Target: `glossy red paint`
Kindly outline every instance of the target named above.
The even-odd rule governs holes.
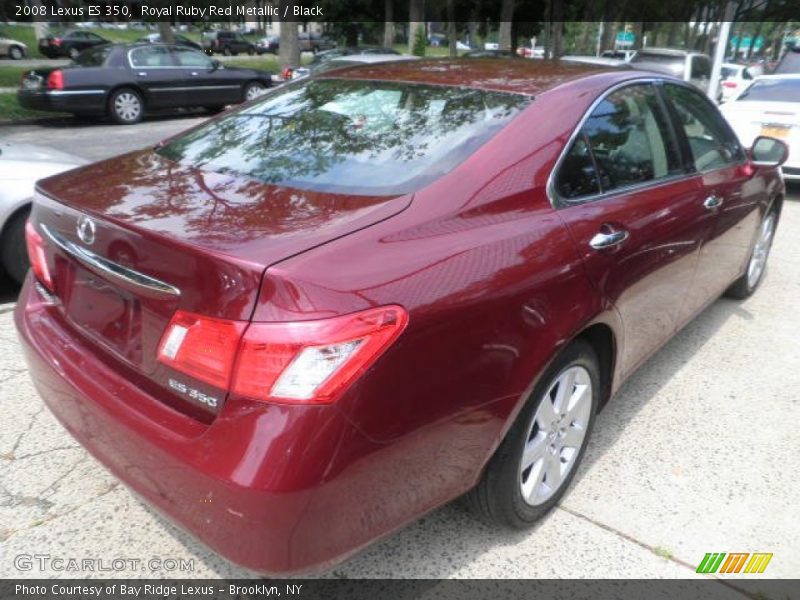
[[[541,372],[570,341],[590,330],[607,336],[614,354],[608,357],[607,397],[640,363],[741,273],[758,221],[783,184],[773,168],[689,176],[643,191],[555,210],[546,194],[550,172],[585,112],[606,89],[645,74],[546,66],[539,77],[527,61],[502,61],[503,83],[486,61],[440,62],[340,71],[335,76],[409,80],[515,90],[538,96],[528,109],[459,166],[410,197],[374,198],[335,196],[281,189],[171,164],[150,152],[135,153],[40,182],[42,197],[35,203],[32,219],[78,244],[74,225],[79,214],[92,214],[99,222],[94,251],[180,288],[180,297],[128,298],[110,307],[102,302],[103,278],[85,272],[56,249],[49,249],[58,300],[51,302],[27,279],[15,317],[38,390],[55,415],[73,435],[130,487],[221,555],[258,572],[285,573],[324,568],[469,489],[477,481]],[[170,318],[178,309],[221,318],[265,322],[319,319],[390,304],[402,305],[410,316],[404,332],[334,404],[311,406],[262,402],[229,393],[218,411],[190,402],[168,386],[173,373],[155,360],[156,346]],[[585,241],[610,220],[631,230],[631,243],[615,252],[590,251]],[[128,331],[108,331],[109,315],[86,314],[82,323],[63,309],[71,303],[95,302],[112,312],[132,311]],[[717,215],[697,208],[710,189],[731,196],[731,212]],[[286,200],[299,194],[312,210],[299,210]],[[225,392],[193,381],[201,392],[220,395]],[[741,250],[719,262],[731,246]]]

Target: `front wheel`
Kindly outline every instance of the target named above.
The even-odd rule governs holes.
[[[112,118],[117,124],[129,125],[137,123],[143,118],[144,108],[144,104],[141,95],[133,89],[128,88],[124,88],[114,92],[109,99],[109,111]]]
[[[13,60],[18,60],[23,59],[24,53],[20,47],[16,46],[9,47],[9,57]]]
[[[592,429],[601,387],[598,358],[592,347],[586,342],[578,340],[565,349],[546,371],[487,467],[479,484],[468,494],[467,499],[473,510],[486,520],[513,528],[520,529],[531,526],[554,506],[567,490],[581,460]]]
[[[760,285],[763,279],[777,224],[777,214],[775,210],[771,210],[763,220],[758,232],[745,273],[730,286],[725,295],[735,299],[744,299],[752,295]]]
[[[69,58],[73,60],[77,59],[81,51],[74,47],[73,47],[69,49],[68,54]]]

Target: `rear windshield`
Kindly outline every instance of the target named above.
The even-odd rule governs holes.
[[[75,63],[85,67],[96,66],[102,66],[112,49],[112,46],[102,46],[95,48],[86,50],[78,55],[74,60]]]
[[[182,163],[222,173],[239,174],[270,183],[309,190],[375,195],[407,193],[423,186],[451,170],[502,128],[532,100],[526,96],[462,88],[420,85],[394,82],[310,79],[280,88],[266,95],[258,102],[188,133],[157,150],[163,156]]]
[[[800,78],[795,79],[765,79],[756,81],[744,92],[738,97],[737,101],[764,101],[787,102],[800,102]]]

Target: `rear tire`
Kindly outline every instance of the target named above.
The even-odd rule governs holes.
[[[223,55],[227,56],[231,56],[232,54],[231,48],[227,46],[223,48]]]
[[[267,87],[263,84],[259,82],[250,82],[244,86],[243,91],[243,102],[246,102],[255,98],[261,95],[267,91]]]
[[[30,212],[29,207],[20,211],[10,219],[0,240],[0,255],[4,269],[15,282],[22,284],[29,267],[29,262],[26,249],[25,230],[25,225]]]
[[[69,49],[68,54],[69,58],[73,60],[75,60],[78,56],[80,54],[80,50],[74,47],[73,47]]]
[[[727,297],[742,300],[751,296],[758,288],[762,282],[767,269],[767,264],[778,219],[777,211],[772,208],[762,221],[744,274],[731,285],[725,293]]]
[[[16,46],[11,46],[8,51],[9,57],[13,60],[21,60],[24,56],[24,52],[20,47]]]
[[[127,125],[131,125],[141,121],[144,114],[144,103],[141,95],[133,89],[129,88],[121,88],[113,92],[109,99],[109,113],[113,121],[118,124]]]
[[[472,510],[485,521],[516,529],[528,528],[545,515],[561,498],[568,488],[584,454],[593,425],[601,388],[599,361],[593,348],[585,341],[577,340],[565,349],[543,374],[510,430],[490,461],[478,485],[466,495],[465,499]]]

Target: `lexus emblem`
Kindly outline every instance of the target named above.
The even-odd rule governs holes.
[[[95,240],[96,227],[93,220],[86,216],[81,216],[77,223],[77,232],[78,236],[83,243],[87,245],[92,245]]]

